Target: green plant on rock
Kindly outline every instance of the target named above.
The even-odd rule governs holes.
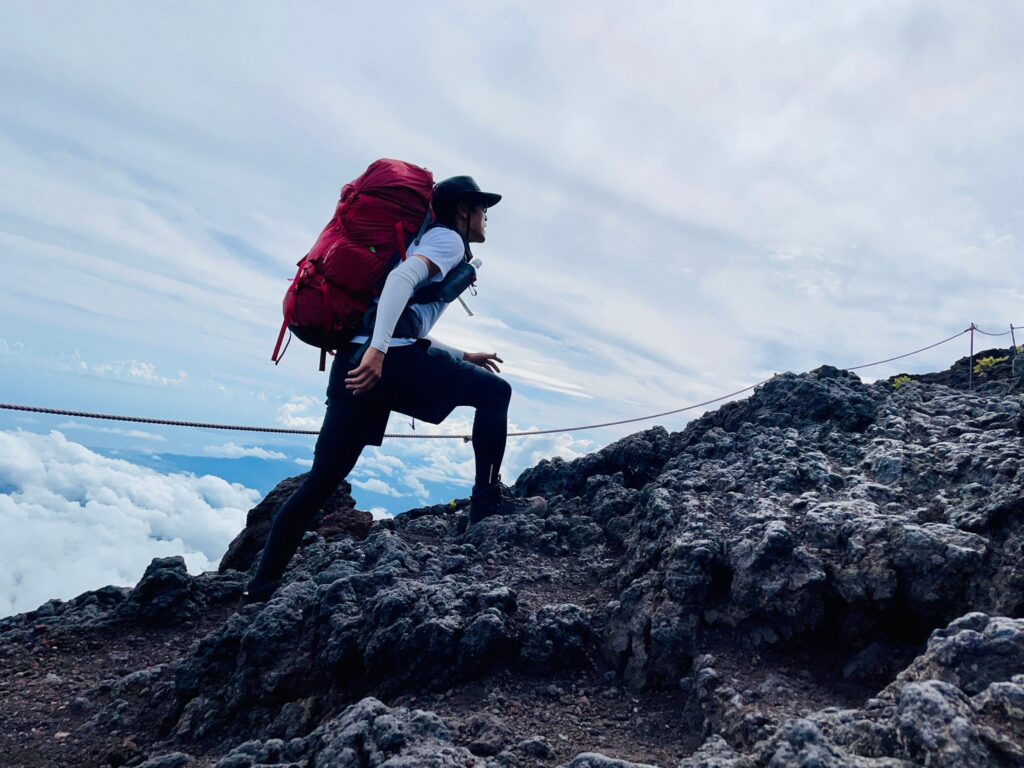
[[[913,381],[912,377],[908,375],[902,375],[893,380],[892,385],[894,390],[898,390],[904,385]]]
[[[1009,360],[1009,356],[997,357],[988,357],[979,359],[973,368],[975,375],[981,375],[987,373],[995,366]]]

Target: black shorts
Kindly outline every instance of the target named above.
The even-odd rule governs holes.
[[[481,385],[481,378],[496,376],[482,367],[457,359],[448,352],[432,347],[426,339],[410,345],[390,348],[384,358],[381,378],[370,391],[357,395],[345,388],[345,377],[359,364],[350,360],[360,345],[353,345],[339,349],[332,365],[327,393],[327,411],[315,448],[317,454],[335,451],[339,440],[349,441],[354,438],[367,445],[381,445],[391,410],[437,425],[450,415],[454,408],[467,402],[466,393]]]

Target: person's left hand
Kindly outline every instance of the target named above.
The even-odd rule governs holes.
[[[484,368],[494,373],[500,372],[500,369],[496,363],[503,363],[504,361],[495,353],[472,352],[474,353],[467,352],[464,356],[464,360]]]

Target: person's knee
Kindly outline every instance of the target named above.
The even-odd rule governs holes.
[[[477,369],[461,381],[458,403],[464,405],[468,405],[478,409],[493,410],[500,410],[507,409],[511,399],[512,391],[511,385],[504,379],[490,372]]]
[[[351,471],[362,450],[363,445],[351,445],[330,451],[321,449],[314,452],[313,464],[301,488],[314,495],[321,495],[325,492],[329,495],[336,489]]]
[[[510,402],[512,394],[512,386],[504,379],[492,374],[490,384],[492,401],[496,406],[503,407],[507,407]]]

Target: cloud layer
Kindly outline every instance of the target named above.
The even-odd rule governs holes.
[[[259,493],[214,477],[161,473],[123,461],[104,457],[54,431],[44,436],[21,431],[0,431],[0,526],[6,532],[0,540],[0,616],[30,610],[51,598],[68,599],[84,591],[109,584],[134,585],[154,556],[183,555],[192,574],[214,568],[231,540],[244,525],[246,511],[259,500]]]

